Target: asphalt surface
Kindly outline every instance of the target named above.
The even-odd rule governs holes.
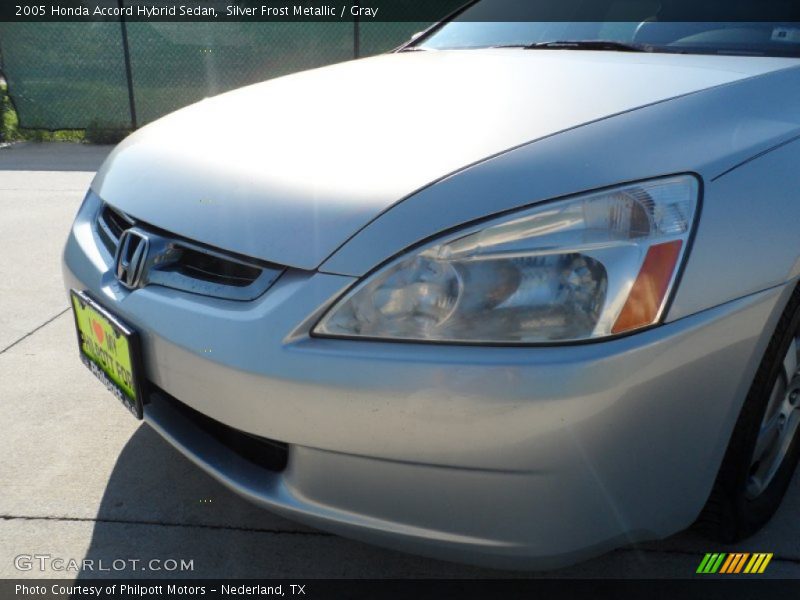
[[[301,526],[254,507],[235,496],[182,457],[147,426],[135,421],[86,370],[77,357],[75,334],[60,271],[60,254],[69,226],[92,176],[110,148],[63,144],[23,144],[0,150],[0,425],[0,578],[131,576],[136,577],[382,578],[565,577],[691,577],[705,552],[772,552],[776,554],[764,577],[800,577],[800,480],[797,476],[778,514],[760,534],[733,547],[721,547],[688,532],[638,547],[621,549],[580,565],[547,573],[507,573],[442,562],[380,549]],[[21,571],[15,568],[15,556],[37,554],[66,559],[102,561],[107,569],[115,559],[126,559],[127,569],[119,571],[59,571],[52,568]],[[192,560],[193,571],[151,572],[131,568],[129,560]]]

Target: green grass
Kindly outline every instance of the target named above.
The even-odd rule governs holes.
[[[82,130],[61,130],[51,131],[39,129],[30,129],[20,128],[17,114],[7,93],[7,88],[6,84],[0,84],[0,142],[30,141],[39,142],[82,142],[87,141],[86,131]]]

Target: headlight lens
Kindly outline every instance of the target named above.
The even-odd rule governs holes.
[[[685,252],[697,207],[698,183],[694,176],[684,175],[636,183],[547,203],[490,222],[423,247],[398,258],[364,280],[335,304],[313,330],[316,335],[469,343],[539,343],[595,339],[645,327],[658,322]]]

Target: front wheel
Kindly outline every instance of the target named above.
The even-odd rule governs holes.
[[[768,521],[777,509],[787,489],[800,456],[800,338],[800,285],[793,292],[764,355],[735,427],[711,494],[696,523],[698,529],[715,540],[726,543],[738,541],[753,534]]]

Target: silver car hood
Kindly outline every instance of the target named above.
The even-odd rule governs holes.
[[[797,64],[783,59],[545,50],[494,50],[420,52],[385,55],[300,73],[233,91],[192,105],[139,130],[116,148],[93,181],[93,189],[106,201],[144,221],[193,240],[281,264],[312,270],[362,227],[408,195],[471,164],[514,147],[639,107]],[[487,197],[487,213],[492,212],[492,199]]]

